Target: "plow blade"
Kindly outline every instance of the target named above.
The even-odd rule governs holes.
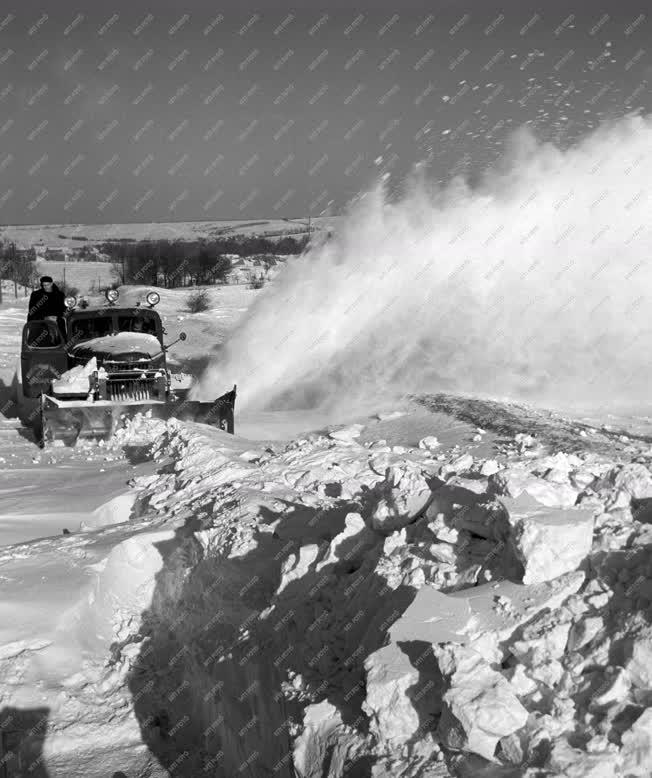
[[[79,439],[108,440],[126,420],[139,414],[147,414],[154,418],[165,420],[172,418],[209,424],[230,433],[234,434],[234,411],[236,392],[235,388],[211,402],[204,402],[187,400],[163,401],[145,401],[118,403],[106,401],[86,402],[58,400],[43,394],[41,401],[40,428],[36,434],[42,445],[61,440],[67,445],[73,445]]]

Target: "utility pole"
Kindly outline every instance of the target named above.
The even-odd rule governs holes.
[[[14,284],[15,299],[19,298],[18,297],[17,288],[18,284],[17,281],[18,269],[16,259],[15,244],[13,241],[10,246],[11,258],[10,262],[11,262],[12,273]]]

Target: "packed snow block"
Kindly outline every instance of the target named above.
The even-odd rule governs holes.
[[[622,746],[620,754],[623,761],[623,774],[635,778],[649,778],[652,774],[652,707],[648,707],[632,726],[621,737]]]
[[[371,512],[371,524],[374,529],[386,533],[390,533],[403,527],[410,523],[426,508],[432,497],[432,492],[420,468],[406,462],[388,467],[385,472],[385,478],[375,486],[372,492],[376,502]]]
[[[404,745],[419,728],[419,716],[406,692],[418,682],[419,672],[411,663],[409,658],[395,642],[390,644],[372,653],[365,661],[364,666],[366,674],[366,698],[362,705],[363,710],[369,717],[371,730],[382,743],[386,743],[394,748]]]
[[[483,656],[494,661],[502,661],[504,654],[502,646],[518,628],[544,610],[556,610],[571,595],[577,592],[586,577],[581,571],[574,571],[560,576],[554,580],[528,586],[505,580],[499,582],[477,586],[445,595],[432,586],[424,586],[417,593],[413,601],[391,627],[389,633],[392,641],[423,641],[434,645],[449,642],[463,644],[482,652]]]
[[[450,747],[475,753],[491,761],[495,761],[495,750],[500,739],[519,730],[527,721],[528,713],[514,693],[508,681],[498,672],[492,669],[479,653],[467,647],[448,643],[434,648],[441,673],[450,685],[443,699],[451,717],[460,725],[454,727],[450,717],[442,716],[439,726],[439,733],[443,741]],[[464,742],[460,744],[459,727],[464,732]]]
[[[551,507],[572,507],[577,501],[579,491],[566,482],[562,483],[551,482],[543,478],[538,477],[524,468],[512,467],[500,471],[490,476],[488,487],[490,491],[500,496],[516,498],[525,492],[541,504]]]
[[[504,501],[509,513],[510,532],[509,541],[516,556],[524,567],[523,584],[531,584],[551,580],[566,572],[577,569],[590,552],[593,538],[594,518],[593,511],[580,509],[565,510],[544,508],[530,509],[525,512],[510,510],[509,501]]]

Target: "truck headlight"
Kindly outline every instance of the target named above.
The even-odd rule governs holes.
[[[76,297],[72,296],[69,296],[65,298],[64,303],[66,307],[67,308],[71,310],[77,305],[77,301]]]
[[[106,299],[111,303],[113,303],[117,301],[119,297],[119,293],[117,289],[108,289],[105,294],[106,294]]]
[[[156,292],[149,292],[146,297],[146,301],[150,306],[154,306],[158,304],[160,300],[160,295]]]

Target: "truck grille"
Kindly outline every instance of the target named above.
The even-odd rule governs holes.
[[[106,385],[107,391],[107,400],[114,401],[138,401],[158,398],[155,383],[144,379],[128,379],[124,380],[109,380]]]
[[[102,364],[105,369],[108,373],[129,371],[133,371],[136,369],[151,369],[151,360],[141,361],[134,360],[130,361],[124,360],[119,361],[111,360],[104,360]]]

